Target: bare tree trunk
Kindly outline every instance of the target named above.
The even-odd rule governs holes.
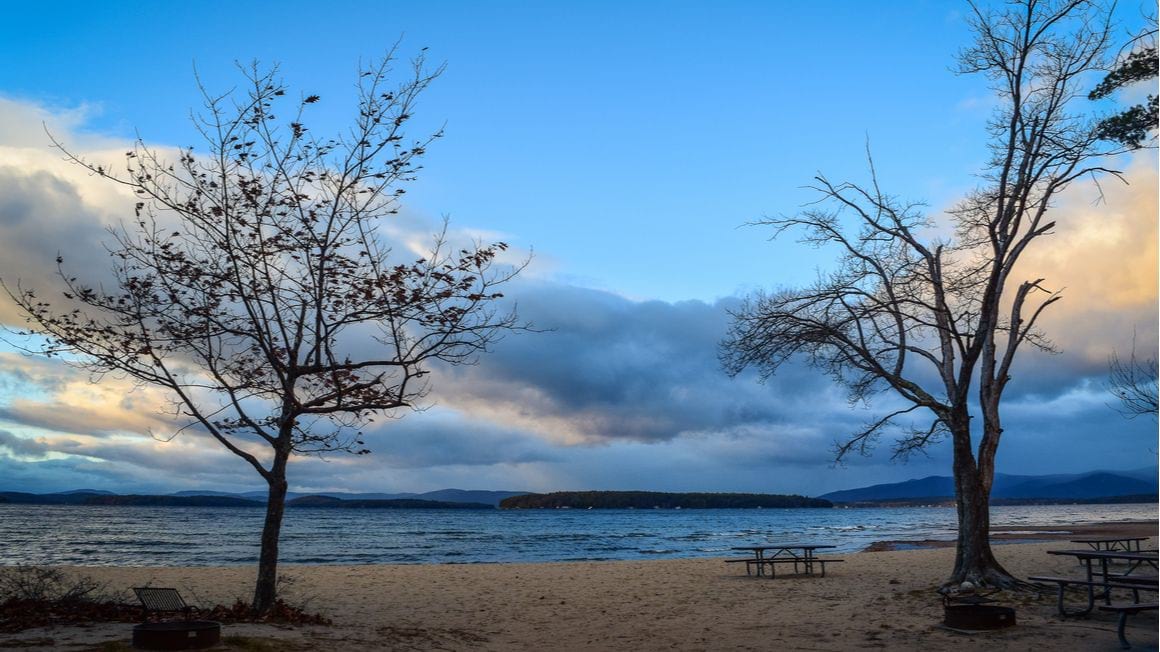
[[[990,528],[989,503],[991,483],[984,479],[991,474],[982,472],[972,452],[969,428],[957,424],[954,434],[954,456],[953,465],[959,526],[954,569],[951,576],[944,585],[944,589],[992,587],[1001,588],[1015,588],[1021,584],[994,558],[990,545],[989,536]],[[964,582],[969,582],[971,586],[961,587]]]
[[[276,598],[280,531],[282,523],[288,486],[286,478],[286,467],[289,455],[288,447],[284,452],[281,447],[277,451],[268,479],[269,487],[266,515],[262,533],[259,566],[252,607],[259,614],[264,613],[272,607]]]

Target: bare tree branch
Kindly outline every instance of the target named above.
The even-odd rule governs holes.
[[[1133,338],[1133,345],[1128,360],[1122,360],[1117,353],[1113,352],[1108,361],[1109,373],[1107,388],[1119,401],[1119,405],[1111,407],[1126,418],[1131,419],[1144,415],[1150,416],[1155,421],[1160,413],[1160,399],[1158,399],[1158,376],[1160,369],[1156,355],[1141,359],[1136,356],[1135,336]]]

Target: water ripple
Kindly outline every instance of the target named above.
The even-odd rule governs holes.
[[[282,560],[288,563],[314,564],[535,562],[718,556],[730,555],[730,547],[782,541],[836,544],[836,552],[861,550],[875,540],[915,540],[952,537],[956,527],[953,508],[701,510],[533,510],[504,511],[383,510],[378,512],[298,508],[287,512],[282,539]],[[257,559],[263,511],[222,508],[0,505],[0,565],[43,564],[194,566],[253,564]],[[1085,522],[1156,519],[1156,505],[993,506],[993,525],[1056,526]]]

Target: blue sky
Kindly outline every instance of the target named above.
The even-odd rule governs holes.
[[[88,106],[87,128],[107,134],[181,145],[197,141],[186,115],[200,101],[193,77],[194,66],[209,89],[222,92],[238,82],[234,61],[280,62],[288,82],[328,98],[314,129],[342,127],[357,63],[380,55],[401,37],[404,55],[428,46],[432,62],[446,61],[448,70],[421,102],[416,131],[446,125],[446,138],[434,148],[407,202],[415,210],[510,235],[514,244],[535,248],[579,281],[641,298],[712,300],[787,272],[800,279],[812,273],[810,262],[769,264],[770,255],[801,261],[796,247],[770,247],[740,224],[766,213],[791,211],[809,197],[798,189],[820,169],[834,176],[863,173],[865,141],[871,139],[882,174],[936,205],[949,202],[970,185],[983,156],[979,131],[989,112],[983,83],[948,73],[954,51],[969,38],[957,3],[461,3],[332,3],[326,13],[344,18],[335,25],[313,18],[313,5],[245,3],[238,10],[207,2],[141,7],[125,3],[97,12],[77,6],[34,10],[27,20],[12,20],[3,46],[24,65],[7,66],[0,76],[4,94],[60,107]],[[905,47],[891,41],[905,33]]]
[[[510,339],[479,366],[445,375],[427,412],[407,416],[376,435],[372,457],[299,462],[290,477],[301,489],[422,490],[448,486],[538,490],[596,488],[812,492],[949,471],[945,449],[904,466],[889,463],[887,451],[836,470],[830,466],[828,443],[868,418],[816,372],[797,365],[766,385],[722,376],[713,350],[727,323],[724,311],[748,290],[804,283],[828,263],[828,255],[741,225],[764,215],[792,213],[811,197],[802,188],[819,170],[836,179],[865,180],[867,141],[883,184],[894,194],[925,201],[936,215],[973,187],[985,157],[984,125],[994,104],[982,80],[952,74],[954,52],[969,43],[962,2],[327,3],[199,3],[27,4],[9,9],[0,35],[0,150],[0,277],[38,278],[36,252],[99,251],[99,228],[118,219],[118,200],[93,180],[60,164],[39,124],[86,152],[115,151],[137,135],[156,146],[199,145],[187,116],[199,101],[193,69],[210,91],[225,91],[238,81],[234,61],[278,62],[291,87],[324,97],[311,122],[315,133],[340,129],[348,116],[357,63],[379,56],[397,40],[405,57],[426,46],[429,59],[448,68],[422,100],[412,134],[446,127],[407,194],[405,227],[420,233],[446,214],[462,232],[493,234],[536,256],[517,297],[524,312],[554,332]],[[1058,240],[1031,262],[1069,288],[1051,331],[1064,348],[1062,356],[1027,356],[1014,386],[1000,471],[1038,473],[1089,470],[1091,437],[1116,436],[1123,444],[1098,465],[1127,469],[1156,463],[1155,422],[1121,420],[1100,388],[1107,354],[1129,347],[1134,330],[1141,350],[1156,348],[1155,152],[1120,161],[1133,184],[1107,188],[1107,203],[1094,206],[1090,189],[1079,187],[1061,201]],[[256,476],[228,454],[192,436],[163,446],[143,436],[150,397],[141,391],[130,408],[120,385],[90,388],[83,373],[0,352],[0,488],[124,487],[143,490],[256,486]],[[1118,8],[1122,41],[1139,25],[1140,8],[1125,2]],[[173,474],[150,473],[161,460],[172,461]]]

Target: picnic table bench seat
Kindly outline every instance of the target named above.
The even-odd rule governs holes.
[[[1099,605],[1100,610],[1118,613],[1117,633],[1119,638],[1122,649],[1130,649],[1130,644],[1127,639],[1125,633],[1125,628],[1128,617],[1145,610],[1155,610],[1160,609],[1160,603],[1111,603],[1113,604]]]
[[[1157,585],[1160,581],[1160,576],[1129,575],[1116,573],[1108,573],[1109,581],[1121,583],[1141,585]]]
[[[1065,592],[1069,586],[1088,587],[1089,593],[1093,588],[1108,589],[1122,589],[1132,591],[1134,599],[1139,603],[1139,590],[1146,590],[1159,591],[1155,578],[1141,578],[1149,581],[1138,581],[1134,578],[1129,581],[1126,576],[1119,576],[1114,579],[1105,580],[1097,578],[1090,580],[1086,578],[1043,576],[1030,576],[1029,580],[1037,582],[1054,583],[1058,585],[1058,607],[1060,615],[1069,616],[1082,616],[1090,613],[1094,603],[1089,605],[1086,609],[1070,610],[1066,609],[1064,602]]]
[[[742,563],[746,564],[746,571],[747,575],[752,575],[752,566],[755,562],[755,559],[751,558],[738,558],[736,559],[729,559],[725,560],[725,563]]]
[[[1031,576],[1027,579],[1037,582],[1054,583],[1062,586],[1074,584],[1085,586],[1104,586],[1105,583],[1103,579],[1099,578],[1088,579],[1083,577],[1065,577],[1043,576]]]
[[[815,564],[820,567],[821,572],[819,577],[825,577],[825,564],[832,563],[844,562],[844,559],[826,558],[810,557],[812,558],[773,557],[758,561],[753,559],[746,560],[753,564],[768,564],[771,578],[775,576],[775,564],[793,564],[794,572],[797,573],[799,564],[811,569]]]
[[[833,563],[844,562],[844,559],[822,558],[811,558],[808,560],[802,558],[782,557],[777,557],[758,560],[753,558],[735,559],[726,559],[724,563],[745,563],[748,575],[752,567],[761,564],[766,564],[770,565],[771,575],[773,574],[774,564],[793,564],[796,572],[798,564],[819,564],[821,571],[821,576],[824,577],[825,573],[825,563]]]
[[[1031,576],[1027,578],[1033,581],[1054,583],[1062,585],[1075,584],[1079,585],[1108,586],[1115,588],[1157,588],[1158,582],[1157,577],[1142,577],[1119,575],[1109,575],[1106,579],[1101,576],[1095,576],[1090,580],[1084,577]]]

